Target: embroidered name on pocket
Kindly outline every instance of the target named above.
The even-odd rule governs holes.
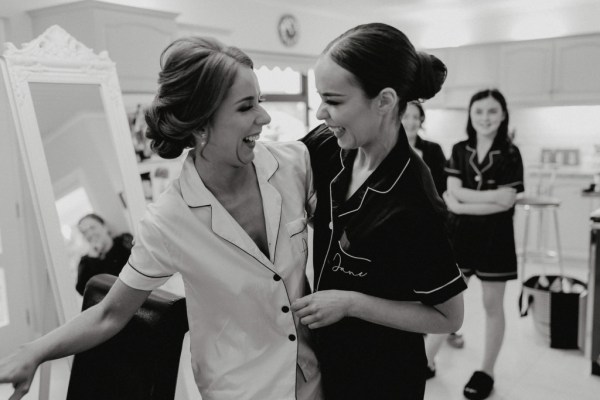
[[[340,252],[338,252],[333,256],[331,270],[334,272],[340,272],[349,276],[362,278],[367,276],[369,274],[361,268],[361,264],[373,262],[371,260],[363,257],[354,256],[349,254],[350,244],[345,231],[338,242]]]

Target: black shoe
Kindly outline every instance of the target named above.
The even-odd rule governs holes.
[[[493,389],[494,379],[486,373],[482,371],[475,371],[472,376],[468,382],[465,386],[463,393],[466,398],[470,400],[481,400],[485,399],[489,396]]]

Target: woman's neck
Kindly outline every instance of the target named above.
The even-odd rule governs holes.
[[[490,148],[495,140],[496,134],[492,135],[479,135],[478,133],[476,138],[477,142],[476,144],[478,149]]]
[[[254,170],[252,163],[239,167],[227,166],[211,162],[202,157],[197,153],[194,158],[194,164],[197,171],[204,184],[215,196],[232,194],[244,189],[245,186],[252,177]]]
[[[371,171],[375,170],[380,163],[385,159],[397,143],[400,127],[395,125],[390,125],[381,130],[380,128],[379,134],[366,146],[359,147],[358,150],[357,156],[354,163],[354,167],[363,170]]]
[[[417,139],[417,134],[413,135],[408,135],[407,133],[407,138],[409,143],[412,148],[415,148]]]

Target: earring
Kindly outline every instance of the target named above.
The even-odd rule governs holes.
[[[207,135],[208,134],[204,133],[200,135],[201,141],[200,139],[200,143],[201,147],[204,147],[206,144]]]

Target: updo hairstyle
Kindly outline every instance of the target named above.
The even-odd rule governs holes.
[[[432,98],[441,88],[446,78],[447,70],[443,62],[433,55],[417,51],[406,36],[399,30],[389,25],[381,23],[371,23],[357,26],[349,30],[334,40],[325,49],[322,55],[329,55],[333,61],[351,73],[368,98],[375,98],[381,90],[388,87],[394,89],[399,99],[399,116],[403,114],[409,101],[421,101]]]
[[[161,69],[158,80],[159,86],[157,94],[145,113],[145,118],[147,125],[146,137],[151,140],[151,149],[162,158],[171,159],[180,156],[184,149],[196,147],[194,133],[210,124],[214,115],[234,82],[238,67],[242,65],[253,69],[253,61],[238,48],[225,46],[213,38],[187,37],[174,41],[162,53],[160,59]]]

